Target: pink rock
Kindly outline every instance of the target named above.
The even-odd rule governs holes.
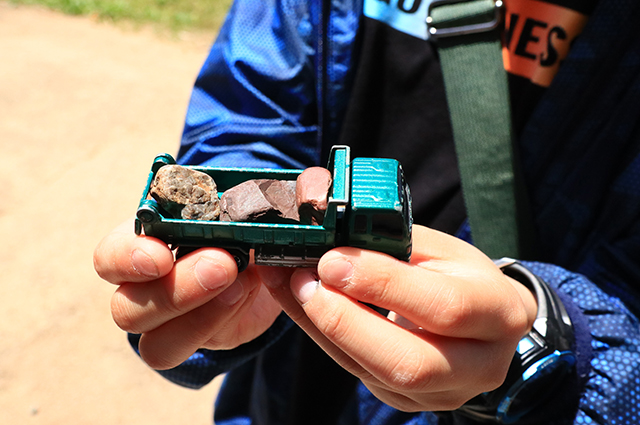
[[[305,224],[322,225],[327,207],[329,190],[332,183],[332,179],[330,171],[325,168],[319,167],[311,167],[304,170],[297,178],[296,191],[296,203],[300,217],[300,221]]]

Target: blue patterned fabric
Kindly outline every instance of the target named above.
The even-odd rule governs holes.
[[[620,299],[612,297],[596,286],[584,276],[569,272],[559,267],[538,263],[525,264],[535,273],[546,278],[549,283],[561,293],[569,297],[571,303],[582,311],[587,321],[591,338],[592,357],[590,363],[589,376],[575,421],[576,424],[623,424],[628,425],[640,423],[640,355],[640,332],[638,320]]]
[[[601,0],[582,36],[578,38],[553,83],[535,111],[520,141],[523,165],[539,240],[539,262],[526,264],[560,293],[577,326],[578,383],[557,396],[576,401],[541,413],[546,424],[638,425],[640,398],[640,334],[637,316],[640,311],[640,92],[640,32],[635,28],[640,19],[640,2],[633,0]],[[179,162],[269,167],[302,167],[316,164],[338,133],[348,98],[355,44],[362,3],[354,0],[236,0],[196,83],[187,115]],[[161,373],[170,380],[189,387],[199,388],[219,373],[230,371],[216,406],[217,424],[283,424],[289,388],[282,386],[296,352],[294,333],[300,331],[283,315],[271,330],[253,342],[227,352],[200,351],[181,366]],[[340,422],[368,425],[451,424],[456,416],[400,412],[378,401],[363,386],[359,386]]]
[[[320,17],[319,4],[300,0],[283,2],[266,0],[262,1],[238,1],[233,4],[228,17],[196,81],[188,110],[179,158],[182,163],[233,164],[249,167],[299,168],[319,161],[319,149],[316,94],[315,85],[308,83],[316,79],[316,69],[312,59],[317,47],[318,21]]]
[[[250,167],[297,168],[320,164],[324,140],[336,140],[348,98],[348,82],[352,73],[351,56],[361,10],[361,0],[345,0],[330,2],[298,0],[269,0],[261,1],[241,0],[234,3],[213,47],[196,81],[187,113],[179,157],[181,163],[216,165],[220,164]]]

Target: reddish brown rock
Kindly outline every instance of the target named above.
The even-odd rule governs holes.
[[[312,167],[304,170],[297,178],[296,191],[296,201],[301,223],[305,224],[322,225],[327,207],[329,190],[332,183],[332,179],[330,171],[325,168],[319,167]]]
[[[221,211],[220,220],[225,221],[282,223],[298,222],[298,216],[295,201],[295,181],[285,181],[261,179],[257,180],[249,180],[231,188],[224,192],[220,200]]]
[[[220,198],[220,206],[221,210],[220,221],[254,221],[255,218],[263,215],[272,208],[271,204],[266,200],[259,187],[256,180],[248,180],[225,191]]]
[[[198,219],[215,220],[219,214],[219,202],[216,185],[212,178],[204,173],[178,165],[166,165],[159,169],[150,188],[150,195],[168,212],[174,217],[181,217],[185,219]]]
[[[299,221],[298,209],[296,203],[296,181],[290,180],[265,180],[259,184],[261,190],[267,200],[274,208],[274,210],[279,217],[290,220]]]

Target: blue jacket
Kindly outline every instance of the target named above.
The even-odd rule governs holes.
[[[544,412],[544,423],[640,424],[640,331],[636,317],[640,309],[640,38],[635,26],[640,20],[640,2],[633,0],[602,0],[519,139],[523,166],[539,242],[537,262],[526,263],[531,269],[559,291],[576,325],[579,380],[568,392],[563,407]],[[336,140],[349,96],[350,83],[357,64],[351,63],[357,46],[354,40],[362,15],[362,0],[236,0],[197,80],[189,106],[179,158],[180,163],[293,168],[319,164],[328,146]],[[217,424],[283,424],[289,388],[282,385],[296,345],[291,322],[283,315],[263,336],[234,350],[222,352],[201,350],[181,366],[162,374],[178,384],[198,388],[220,373],[229,372],[216,407]],[[425,412],[410,414],[396,411],[377,400],[360,384],[341,418],[344,422],[377,425],[448,423],[449,418]]]

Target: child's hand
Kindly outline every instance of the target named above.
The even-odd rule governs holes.
[[[244,272],[238,275],[235,259],[224,250],[212,248],[201,249],[185,256],[174,262],[173,254],[165,244],[155,238],[135,236],[132,221],[128,221],[116,229],[101,241],[94,253],[94,268],[103,279],[119,286],[112,299],[111,308],[114,321],[125,331],[142,334],[139,347],[142,358],[153,368],[164,369],[176,366],[185,360],[199,348],[230,349],[256,338],[270,326],[282,310],[260,283],[252,265]]]
[[[405,263],[380,253],[353,248],[337,248],[322,258],[318,270],[302,269],[295,271],[288,286],[275,269],[259,268],[258,272],[287,313],[328,353],[347,370],[359,378],[382,401],[403,411],[434,411],[455,409],[476,395],[496,388],[503,382],[518,342],[531,326],[536,314],[535,298],[523,285],[507,277],[483,254],[472,246],[453,237],[419,226],[414,226],[413,253],[411,263]],[[393,311],[393,321],[376,313],[362,303],[368,303]]]

